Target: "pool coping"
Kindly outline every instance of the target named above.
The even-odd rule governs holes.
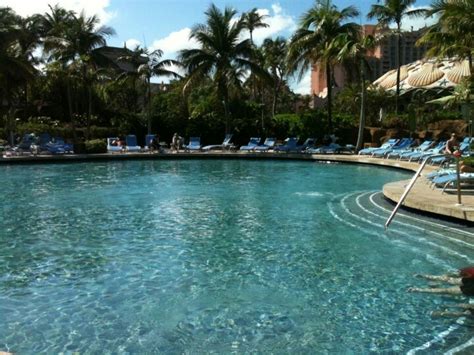
[[[59,155],[17,156],[4,158],[0,158],[0,165],[9,164],[63,163],[68,162],[139,160],[200,159],[245,159],[256,160],[260,159],[281,160],[294,160],[368,165],[399,169],[416,172],[420,165],[416,163],[348,154],[312,154],[290,153],[258,152],[216,152],[209,152],[125,153]],[[426,179],[421,176],[404,202],[403,206],[416,210],[454,219],[470,222],[474,222],[474,195],[462,195],[462,205],[457,205],[457,196],[453,194],[443,193],[439,190],[431,189]],[[385,184],[382,189],[383,193],[386,198],[396,203],[398,202],[409,180],[404,180]],[[439,167],[426,166],[424,173],[432,171]]]

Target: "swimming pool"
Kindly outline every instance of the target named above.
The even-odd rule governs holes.
[[[439,225],[438,221],[410,216],[406,211],[396,218],[388,232],[384,232],[383,225],[392,207],[381,197],[380,190],[385,182],[410,178],[410,173],[373,167],[302,162],[201,160],[183,161],[138,161],[12,166],[3,166],[0,170],[2,196],[0,230],[0,349],[20,353],[48,352],[114,353],[285,352],[406,352],[412,349],[442,351],[461,346],[472,337],[472,319],[432,318],[430,312],[467,299],[407,293],[408,286],[427,284],[413,277],[415,273],[444,273],[473,262],[473,231],[466,227]]]

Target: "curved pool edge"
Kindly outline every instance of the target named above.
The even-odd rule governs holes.
[[[331,154],[303,154],[262,152],[258,153],[236,152],[181,152],[179,153],[150,153],[84,154],[53,156],[21,156],[5,158],[0,158],[0,164],[29,164],[97,161],[143,160],[196,159],[250,159],[293,160],[370,165],[416,172],[420,164],[409,162],[346,154],[335,155]],[[431,189],[424,178],[420,178],[406,199],[403,205],[412,209],[469,222],[474,222],[474,196],[463,195],[463,204],[458,207],[456,195],[447,194],[440,191]],[[407,180],[385,184],[383,188],[383,193],[386,198],[397,203],[407,184]],[[437,169],[433,166],[426,166],[425,173]]]

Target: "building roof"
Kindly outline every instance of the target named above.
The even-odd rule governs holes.
[[[465,78],[470,76],[469,64],[467,60],[443,59],[428,59],[414,62],[401,67],[400,80],[400,89],[402,93],[414,89],[424,89],[447,88],[456,86]],[[373,84],[388,91],[396,91],[396,85],[397,69],[389,71],[373,82]]]
[[[112,66],[119,70],[126,72],[135,72],[137,69],[136,65],[130,61],[126,60],[122,58],[130,57],[133,53],[130,49],[127,48],[104,46],[94,50],[94,54],[98,55],[99,59],[99,64],[103,66]],[[143,56],[143,61],[139,64],[145,64],[149,59]]]

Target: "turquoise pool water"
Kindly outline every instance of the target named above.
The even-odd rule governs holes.
[[[299,162],[256,161],[142,161],[12,166],[0,166],[2,202],[0,206],[0,349],[20,353],[53,353],[78,351],[82,353],[199,353],[203,352],[346,353],[427,351],[443,351],[461,346],[472,337],[473,320],[460,318],[432,318],[430,313],[456,303],[467,302],[465,298],[406,293],[408,286],[427,284],[412,275],[416,273],[444,273],[473,262],[472,229],[455,225],[441,226],[435,221],[404,214],[398,217],[388,232],[384,232],[383,225],[391,207],[381,197],[380,190],[384,183],[407,178],[412,174],[370,167]]]

